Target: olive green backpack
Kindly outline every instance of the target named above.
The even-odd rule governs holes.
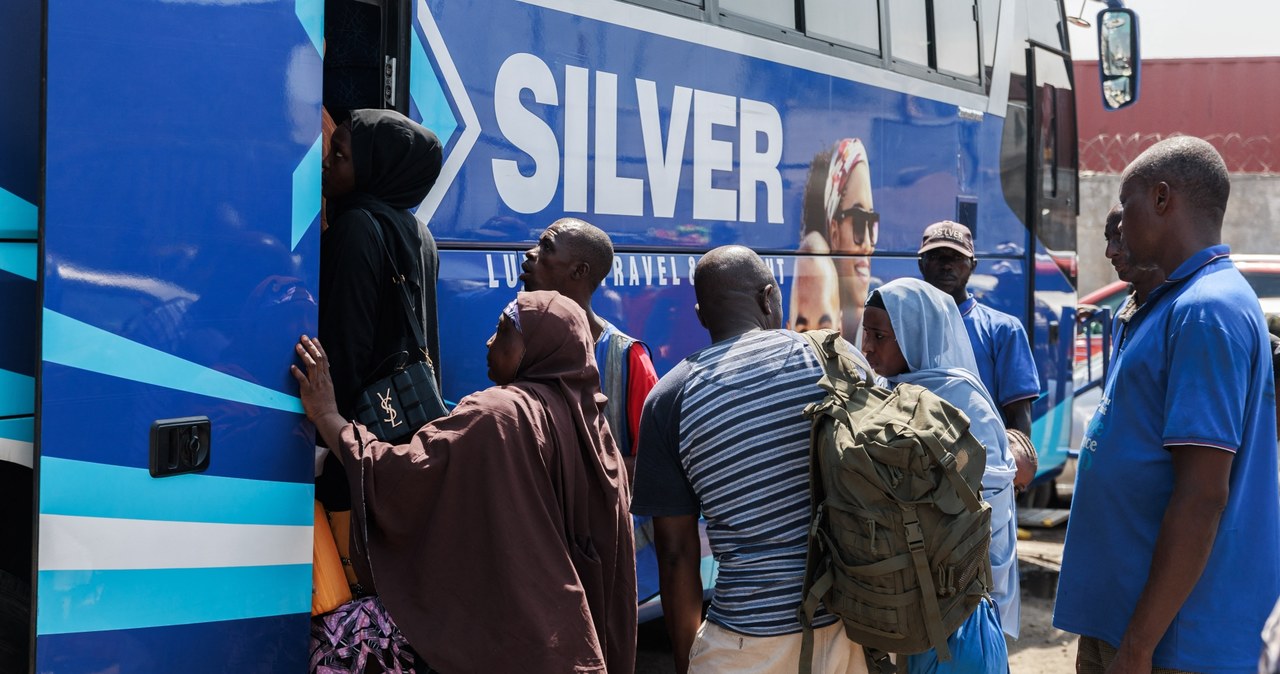
[[[847,637],[867,649],[869,662],[882,671],[893,671],[887,653],[910,654],[935,649],[943,662],[951,657],[945,640],[965,621],[991,586],[990,545],[990,506],[980,499],[986,452],[969,430],[969,420],[963,412],[921,386],[901,384],[889,390],[861,378],[850,345],[831,330],[804,332],[823,364],[824,376],[818,384],[828,393],[822,402],[809,405],[803,413],[812,421],[810,474],[812,515],[800,619],[805,631],[799,671],[809,672],[812,660],[812,623],[819,602],[841,619]]]

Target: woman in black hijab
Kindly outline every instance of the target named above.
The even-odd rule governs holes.
[[[407,318],[388,256],[379,240],[377,227],[393,258],[422,330],[431,362],[438,363],[439,346],[436,293],[439,254],[428,228],[409,211],[423,201],[435,183],[442,165],[442,145],[432,132],[393,110],[352,110],[350,120],[337,127],[323,163],[323,183],[329,226],[321,236],[319,335],[329,352],[337,404],[341,414],[351,420],[361,388],[396,370],[406,353],[410,363],[423,358]],[[350,510],[346,479],[340,465],[330,457],[317,484],[317,496],[329,510]]]

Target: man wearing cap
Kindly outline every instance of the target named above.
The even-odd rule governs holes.
[[[978,375],[994,400],[1001,408],[1006,427],[1031,435],[1031,403],[1040,394],[1040,385],[1034,360],[1024,327],[1015,317],[979,304],[966,286],[976,265],[972,235],[967,226],[951,221],[940,221],[925,228],[919,255],[919,267],[924,280],[953,297],[963,317],[979,369]]]
[[[1024,328],[1015,317],[979,304],[966,287],[976,263],[971,232],[966,226],[950,221],[941,221],[926,227],[919,253],[919,267],[925,281],[952,296],[963,318],[978,368],[977,374],[1002,412],[1006,428],[1015,429],[1029,436],[1031,428],[1031,402],[1039,395],[1040,387],[1034,360]],[[997,558],[996,546],[1006,546],[1009,553],[1000,557],[1014,561],[994,570],[998,578],[1011,576],[1011,591],[997,598],[1003,631],[1011,637],[1018,638],[1020,630],[1020,609],[1016,557],[1012,541],[993,537],[993,560]],[[999,498],[987,497],[993,507],[1007,509],[1002,517],[1016,522],[1012,494],[1003,494]],[[1014,457],[1020,472],[1034,474],[1034,467],[1024,451],[1014,451]],[[997,521],[997,514],[993,513],[993,523]]]

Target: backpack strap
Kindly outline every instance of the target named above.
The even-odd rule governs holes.
[[[391,279],[393,283],[399,290],[399,296],[408,322],[424,362],[434,366],[427,350],[422,328],[410,301],[408,290],[405,286],[405,277],[400,274],[396,266],[395,259],[387,245],[381,223],[372,213],[365,209],[358,209],[369,218],[373,225],[372,229],[378,242],[390,265],[392,274]]]
[[[810,515],[811,525],[808,532],[805,569],[801,595],[802,601],[797,611],[802,630],[802,638],[798,674],[811,674],[814,645],[813,619],[822,596],[829,590],[833,583],[833,577],[828,567],[818,578],[819,564],[823,554],[818,533],[822,518],[821,502],[825,497],[818,469],[818,460],[815,442],[820,424],[828,404],[811,404],[804,409],[804,415],[811,420],[809,463],[810,505]],[[810,338],[817,350],[816,342]]]
[[[981,502],[971,486],[966,482],[957,469],[955,456],[944,448],[936,436],[926,434],[915,436],[920,439],[933,460],[942,468],[944,473],[970,512],[976,512],[981,509]]]
[[[925,626],[929,639],[937,653],[941,662],[946,662],[951,658],[947,642],[947,634],[942,632],[943,618],[938,604],[936,591],[926,555],[924,536],[915,504],[900,502],[906,539],[919,583],[922,603],[925,613]]]

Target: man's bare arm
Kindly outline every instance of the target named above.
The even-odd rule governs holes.
[[[1219,520],[1228,502],[1230,469],[1235,454],[1219,449],[1195,445],[1170,446],[1174,471],[1174,487],[1157,537],[1149,575],[1108,674],[1151,672],[1153,651],[1203,573],[1215,541]]]
[[[1004,419],[1004,424],[1006,428],[1018,430],[1030,437],[1032,422],[1032,398],[1027,398],[1022,400],[1012,402],[1002,406],[1002,412]]]
[[[698,518],[694,515],[653,518],[662,607],[672,646],[677,674],[686,674],[689,663],[689,654],[702,619],[702,589],[700,571],[700,541],[698,531]]]

